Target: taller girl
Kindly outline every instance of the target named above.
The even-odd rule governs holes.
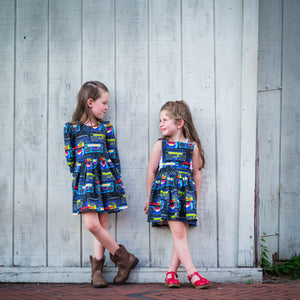
[[[178,279],[177,270],[181,262],[187,272],[188,279],[195,288],[203,288],[207,287],[212,283],[200,275],[193,264],[187,240],[187,235],[189,226],[196,226],[197,216],[197,200],[199,193],[201,181],[201,168],[205,166],[204,153],[197,133],[195,129],[190,111],[188,105],[183,101],[169,101],[162,106],[160,113],[160,121],[159,128],[162,134],[163,138],[158,140],[155,144],[149,160],[146,182],[147,188],[147,199],[144,212],[148,213],[148,220],[152,222],[152,226],[169,225],[173,238],[173,247],[170,265],[165,280],[165,284],[169,287],[180,287],[180,283]]]
[[[73,214],[82,214],[86,228],[94,235],[94,257],[90,256],[90,260],[92,267],[92,271],[91,282],[94,287],[105,287],[108,285],[102,275],[102,271],[105,259],[104,252],[106,247],[110,253],[110,258],[118,267],[118,273],[114,279],[114,284],[122,284],[127,280],[130,270],[136,267],[138,260],[133,254],[127,252],[126,248],[122,245],[118,245],[107,229],[108,225],[108,214],[112,213],[116,213],[127,208],[127,203],[121,176],[120,163],[112,124],[108,121],[103,121],[103,117],[108,109],[109,97],[109,93],[108,89],[104,84],[97,81],[90,81],[83,84],[78,94],[78,103],[71,122],[65,123],[64,130],[65,152],[68,165],[73,176],[72,191],[73,189]]]

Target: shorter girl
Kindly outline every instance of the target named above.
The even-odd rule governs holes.
[[[102,271],[105,259],[104,252],[106,247],[110,253],[110,258],[118,267],[118,273],[113,280],[115,284],[123,284],[127,279],[131,270],[135,268],[139,260],[132,254],[127,252],[126,248],[122,245],[118,245],[107,229],[108,225],[108,214],[112,213],[116,213],[127,208],[127,203],[121,176],[120,163],[112,124],[108,121],[104,122],[103,117],[108,109],[109,97],[109,92],[107,88],[104,84],[97,81],[90,81],[83,84],[78,94],[78,103],[71,122],[65,124],[64,129],[65,152],[68,165],[73,176],[72,191],[73,189],[73,214],[82,214],[86,228],[94,235],[94,253],[95,257],[90,256],[90,260],[92,267],[92,271],[91,282],[94,287],[106,287],[107,283],[102,276]]]
[[[170,265],[165,280],[165,284],[169,287],[180,287],[180,283],[178,279],[177,270],[181,262],[187,272],[189,281],[196,288],[204,288],[211,285],[210,281],[202,277],[197,271],[193,263],[187,241],[187,235],[189,226],[196,226],[197,216],[196,210],[201,181],[201,168],[204,167],[204,155],[198,135],[195,129],[190,111],[187,104],[183,101],[169,102],[163,105],[160,112],[160,121],[159,128],[164,138],[158,140],[155,144],[149,160],[146,182],[147,188],[147,199],[144,210],[148,215],[148,221],[152,222],[152,226],[169,225],[173,238],[173,247]]]

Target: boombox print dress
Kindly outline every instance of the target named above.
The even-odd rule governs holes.
[[[156,226],[167,225],[167,220],[173,220],[185,222],[188,222],[190,226],[197,226],[196,190],[194,181],[192,177],[192,170],[191,166],[192,160],[192,155],[194,147],[193,143],[175,142],[169,142],[163,139],[162,140],[162,156],[158,173],[154,180],[151,191],[148,217],[148,221],[152,222],[152,226]]]
[[[119,157],[116,144],[113,128],[110,122],[98,122],[98,126],[88,126],[77,123],[73,124],[67,122],[64,126],[65,155],[73,177],[72,187],[73,195],[73,214],[79,214],[86,211],[108,212],[109,213],[121,211],[127,208],[126,196],[121,178]]]

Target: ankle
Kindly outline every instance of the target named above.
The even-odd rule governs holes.
[[[198,273],[197,269],[195,268],[190,269],[188,272],[187,270],[187,275],[189,278],[195,276],[193,275],[197,275],[194,273]]]
[[[98,256],[94,255],[94,258],[98,261],[100,261],[104,256],[105,255],[101,256],[96,255]]]
[[[196,281],[201,279],[201,276],[197,271],[196,269],[194,272],[190,273],[190,275],[188,275],[189,282],[190,281],[193,283]]]
[[[172,278],[173,274],[175,274],[176,278],[178,276],[177,271],[178,270],[168,270],[168,273],[167,271],[166,276],[167,280],[168,278]]]
[[[114,256],[116,252],[120,249],[120,247],[118,244],[117,247],[115,247],[113,251],[109,253],[112,255],[113,256]]]

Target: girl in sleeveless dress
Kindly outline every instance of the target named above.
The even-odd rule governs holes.
[[[199,193],[201,181],[201,168],[205,166],[204,153],[197,133],[195,129],[190,111],[188,105],[183,101],[169,101],[162,106],[160,113],[160,121],[159,128],[163,137],[156,142],[153,148],[148,165],[146,182],[147,188],[147,200],[144,209],[146,214],[148,214],[148,220],[154,226],[168,225],[171,231],[173,239],[173,245],[171,261],[165,280],[165,284],[169,287],[180,287],[180,283],[178,279],[177,270],[181,263],[186,269],[189,281],[196,288],[205,288],[211,285],[210,281],[201,276],[197,271],[192,261],[187,238],[188,230],[190,226],[197,226],[197,200]]]

